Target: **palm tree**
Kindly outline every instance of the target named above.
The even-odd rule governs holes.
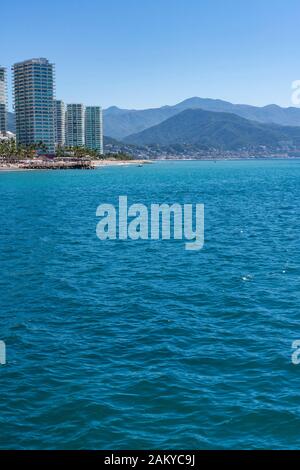
[[[59,158],[63,158],[65,155],[65,151],[67,150],[66,147],[64,147],[60,145],[58,145],[56,149],[56,157]]]

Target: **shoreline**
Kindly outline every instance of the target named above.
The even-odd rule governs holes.
[[[104,167],[117,166],[125,166],[150,164],[153,161],[148,160],[93,160],[92,159],[90,167],[75,168],[72,164],[68,167],[67,165],[63,168],[61,164],[58,161],[56,165],[54,161],[52,166],[49,162],[44,167],[39,165],[37,161],[37,167],[29,168],[28,166],[24,166],[24,163],[4,164],[0,164],[0,173],[12,172],[37,171],[61,170],[80,169],[96,169]]]
[[[93,160],[91,161],[92,165],[96,168],[110,166],[121,166],[140,165],[149,164],[153,163],[153,160],[138,160],[134,159],[136,160]]]
[[[35,171],[35,169],[34,169],[23,168],[18,166],[12,165],[14,166],[9,166],[5,165],[5,166],[0,165],[0,173],[12,172],[29,171]]]
[[[295,160],[300,160],[300,156],[291,157],[283,156],[269,156],[247,157],[220,157],[215,157],[191,158],[162,158],[152,159],[148,161],[155,162],[169,162],[167,161],[176,162],[199,162],[204,161],[208,162],[223,161],[265,161],[288,160],[286,161]]]
[[[272,157],[242,158],[213,158],[191,159],[180,159],[176,158],[143,160],[92,160],[90,167],[75,168],[71,166],[62,168],[61,166],[53,164],[53,166],[38,167],[34,168],[24,167],[23,164],[0,164],[0,173],[15,172],[40,171],[58,170],[83,169],[96,169],[108,167],[133,166],[141,166],[149,164],[164,162],[162,163],[173,162],[210,162],[214,163],[219,162],[246,162],[253,161],[251,162],[260,161],[295,161],[300,160],[300,157],[276,157]]]

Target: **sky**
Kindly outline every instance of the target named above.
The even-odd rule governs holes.
[[[6,0],[1,6],[0,51],[0,64],[10,68],[13,63],[35,57],[45,57],[56,65],[56,97],[67,102],[81,102],[87,105],[101,105],[105,108],[114,105],[124,108],[140,109],[174,104],[192,96],[223,99],[236,103],[245,103],[261,106],[272,103],[291,107],[292,82],[300,79],[300,0],[80,0]],[[9,104],[11,108],[11,73],[8,74]]]

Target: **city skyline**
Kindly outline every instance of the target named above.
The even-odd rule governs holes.
[[[38,146],[40,152],[55,153],[58,147],[85,147],[103,155],[103,131],[102,106],[87,106],[81,103],[73,104],[65,104],[63,100],[58,100],[55,95],[56,85],[55,64],[43,57],[23,60],[12,65],[13,77],[13,99],[15,115],[16,133],[16,146],[29,146],[34,145]],[[7,139],[7,126],[6,105],[7,101],[6,68],[0,66],[0,134]]]
[[[72,4],[55,0],[50,4],[30,0],[25,4],[17,0],[2,8],[3,21],[0,36],[0,40],[8,46],[1,53],[1,65],[8,67],[24,57],[47,57],[56,64],[61,79],[57,89],[57,96],[67,102],[101,103],[104,108],[114,105],[124,108],[142,109],[176,103],[190,96],[197,96],[222,99],[236,103],[244,103],[262,106],[271,103],[276,103],[282,106],[291,106],[291,83],[300,78],[300,72],[297,59],[300,36],[297,23],[300,6],[296,0],[290,0],[289,7],[275,0],[270,8],[269,4],[255,0],[247,5],[237,0],[230,0],[225,4],[221,0],[179,1],[150,2],[142,5],[136,0],[125,2],[113,0],[108,4],[102,1],[88,0],[83,4],[75,0]],[[13,41],[11,24],[14,18]],[[81,34],[71,34],[78,29]],[[9,75],[8,84],[11,88],[11,79]],[[8,107],[11,111],[11,99]],[[32,28],[27,27],[30,21]]]

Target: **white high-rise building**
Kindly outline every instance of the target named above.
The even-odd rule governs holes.
[[[98,151],[99,154],[103,154],[103,129],[102,108],[99,106],[87,106],[85,112],[85,146],[90,149]]]
[[[7,103],[6,82],[6,68],[2,67],[0,67],[0,133],[2,134],[6,134],[7,130]]]
[[[17,63],[13,65],[14,85],[14,104],[16,120],[16,133],[17,145],[29,145],[43,143],[48,153],[54,153],[55,149],[54,101],[54,65],[44,58],[38,58]]]
[[[55,142],[56,146],[61,146],[61,147],[65,145],[65,125],[66,127],[65,118],[66,110],[64,102],[61,100],[55,100],[54,102],[55,120]]]
[[[83,147],[85,144],[85,108],[83,104],[67,104],[66,121],[66,145],[69,147]]]

